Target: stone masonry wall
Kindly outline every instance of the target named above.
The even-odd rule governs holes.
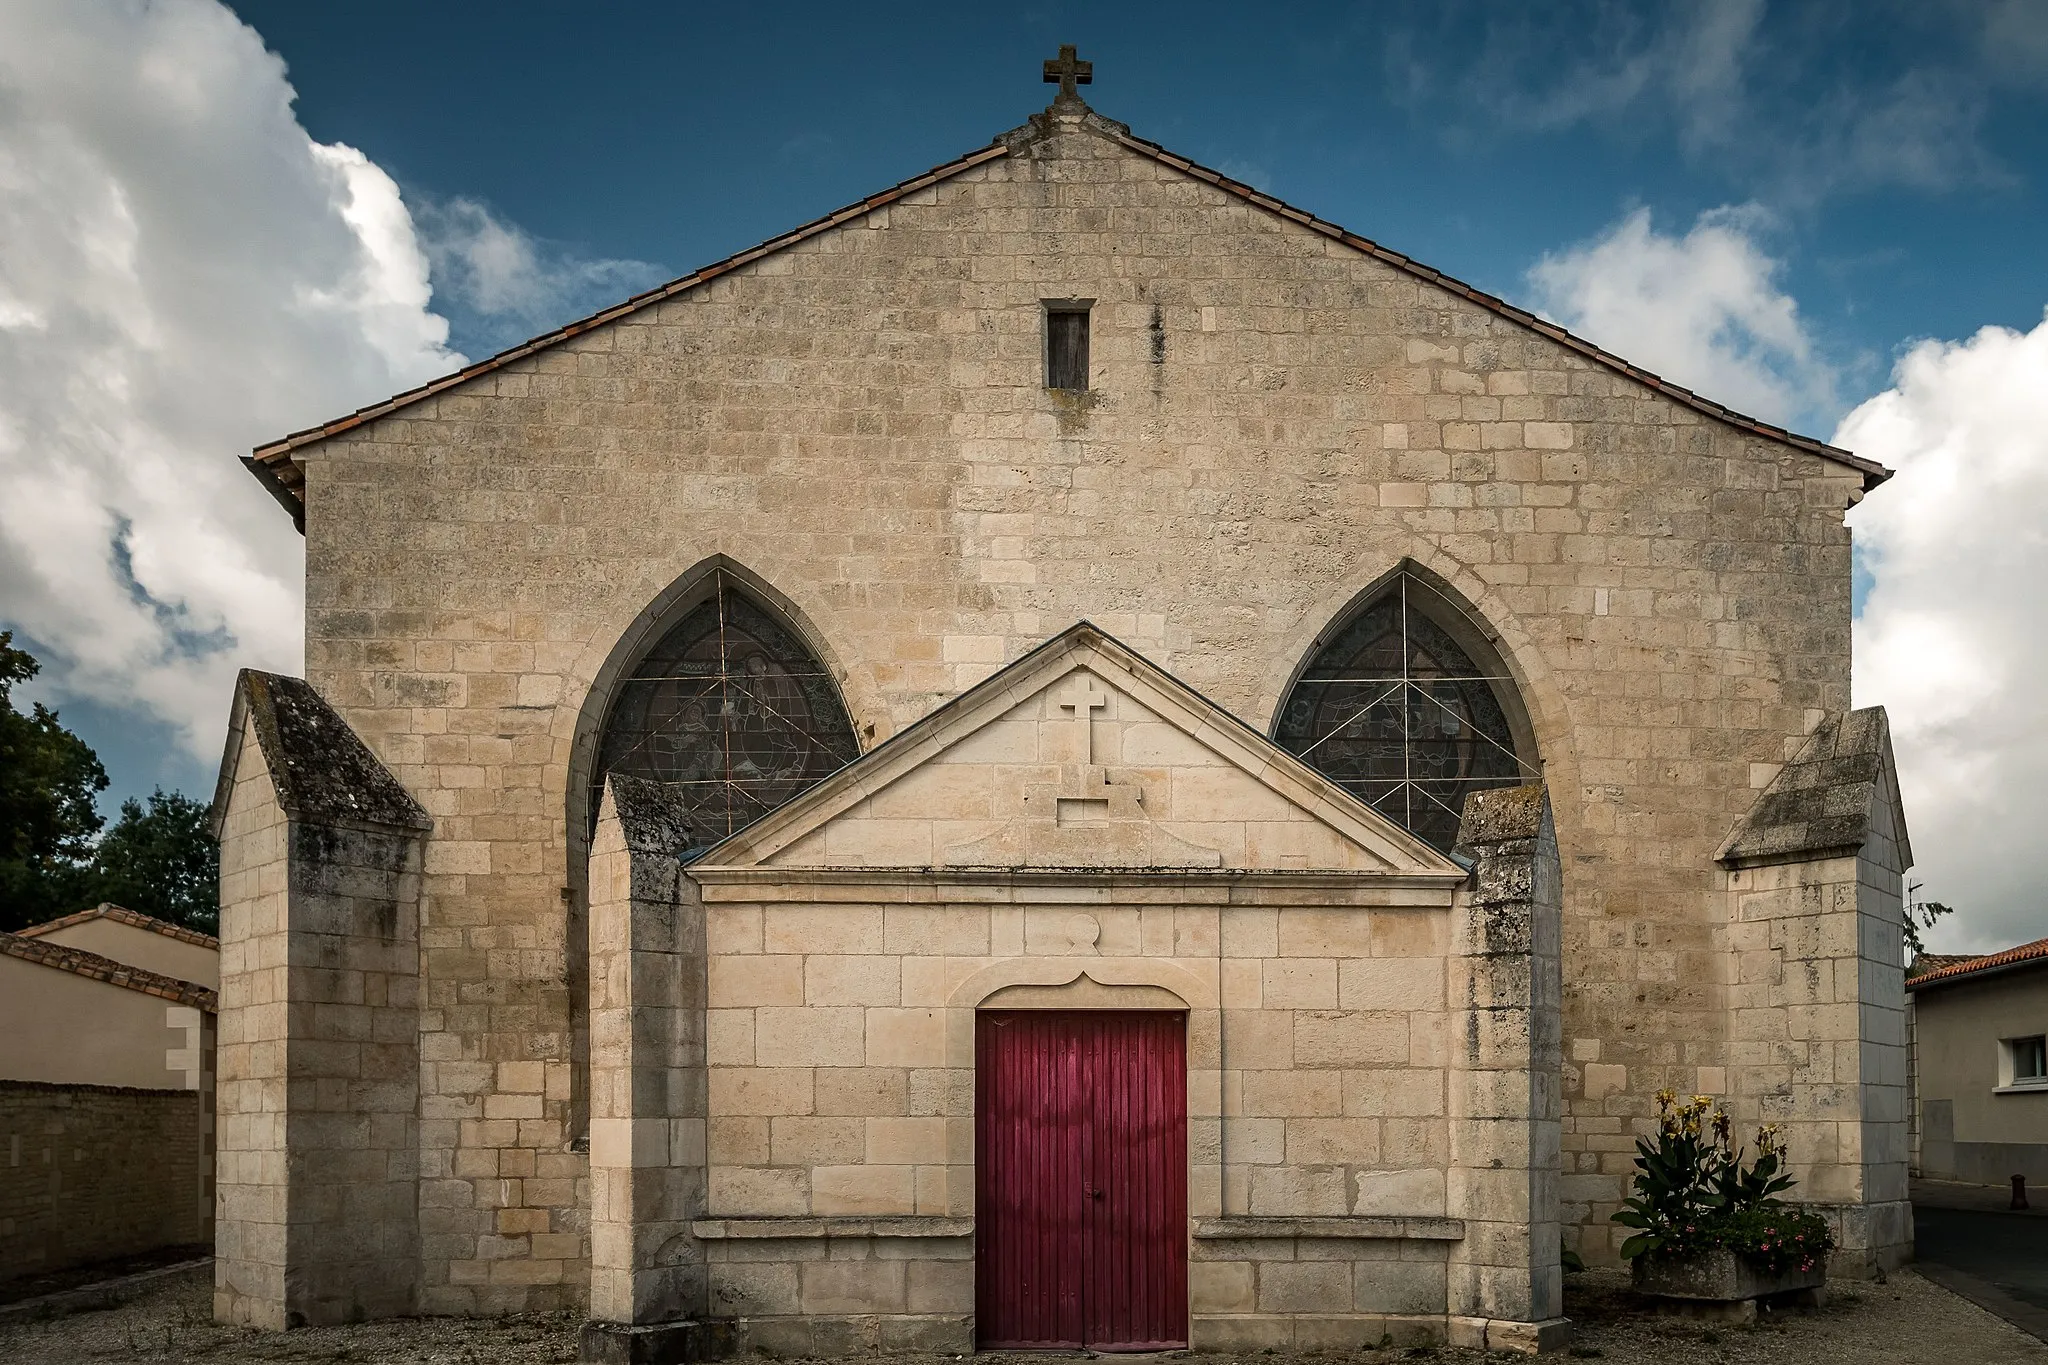
[[[204,1156],[198,1092],[0,1081],[0,1281],[203,1241],[205,1226],[195,1195]]]
[[[647,603],[704,556],[725,553],[790,599],[837,674],[862,742],[881,739],[1081,616],[1090,617],[1255,726],[1266,727],[1303,652],[1352,596],[1407,556],[1442,576],[1495,631],[1529,709],[1556,806],[1565,885],[1566,1192],[1598,1255],[1624,1176],[1615,1159],[1659,1085],[1705,1089],[1725,1063],[1724,923],[1710,856],[1811,713],[1848,704],[1850,470],[1704,417],[1488,312],[1080,128],[1050,138],[381,421],[307,449],[308,675],[432,814],[422,925],[422,1163],[437,1196],[424,1305],[430,1312],[544,1308],[579,1300],[587,1258],[531,1231],[586,1203],[569,1074],[574,1048],[566,944],[582,930],[567,888],[569,758],[589,682]],[[1080,397],[1043,388],[1041,299],[1093,298],[1093,389]],[[500,1277],[504,1261],[549,1263]]]
[[[1912,1237],[1907,1171],[1905,1009],[1901,968],[1903,904],[1888,803],[1880,803],[1870,848],[1860,857],[1844,856],[1730,871],[1727,875],[1736,912],[1732,930],[1737,978],[1732,994],[1731,1086],[1734,1093],[1750,1099],[1761,1121],[1781,1124],[1797,1184],[1790,1197],[1828,1206],[1841,1250],[1834,1259],[1838,1273],[1862,1273],[1910,1260]]]
[[[262,701],[235,711],[242,730],[231,742],[232,784],[218,813],[222,864],[222,989],[217,1051],[218,1247],[215,1311],[220,1320],[273,1328],[404,1315],[418,1305],[422,1219],[418,1196],[419,1050],[417,955],[418,839],[415,831],[295,818],[290,775],[301,783],[320,755],[271,753],[256,712]]]
[[[751,1241],[761,1233],[722,1235],[711,1265],[712,1312],[748,1318],[757,1347],[796,1352],[804,1343],[760,1319],[875,1312],[922,1320],[932,1349],[959,1349],[958,1325],[973,1311],[974,1007],[1130,1007],[1109,983],[1179,982],[1189,1004],[1190,1211],[1197,1221],[1189,1292],[1197,1342],[1291,1344],[1301,1315],[1317,1318],[1327,1340],[1374,1341],[1397,1318],[1443,1318],[1446,1290],[1442,1240],[1403,1240],[1396,1224],[1433,1227],[1445,1217],[1448,915],[1440,908],[1300,903],[1301,894],[1165,884],[1114,889],[1110,873],[1096,895],[959,885],[939,900],[909,884],[894,896],[749,903],[738,888],[718,888],[709,899],[710,1215],[713,1220],[902,1220],[905,1231],[884,1239]],[[1356,1232],[1297,1254],[1295,1236],[1272,1232],[1273,1219],[1385,1218],[1379,1241]],[[1079,991],[1030,985],[1074,979]]]
[[[216,1062],[216,1219],[215,1314],[221,1321],[284,1328],[286,1244],[286,1064],[289,896],[288,823],[255,736],[245,730],[233,793],[221,834],[221,979]]]
[[[592,1242],[591,1318],[602,1324],[649,1324],[703,1317],[706,1305],[704,1256],[689,1227],[705,1213],[706,1048],[704,914],[678,857],[689,844],[687,812],[668,787],[616,776],[608,785],[591,858]]]
[[[417,954],[418,841],[411,833],[314,825],[291,822],[291,918],[287,1061],[287,1131],[293,1177],[289,1193],[287,1298],[292,1319],[319,1323],[399,1316],[417,1308],[422,1227],[418,1193],[419,1053]]]
[[[1540,784],[1472,794],[1466,801],[1458,837],[1459,849],[1475,858],[1473,884],[1456,917],[1453,990],[1465,1029],[1452,1043],[1450,1203],[1466,1219],[1466,1235],[1451,1253],[1450,1312],[1540,1325],[1554,1338],[1562,1331],[1563,1287],[1559,1228],[1561,983],[1559,958],[1561,878],[1551,810]],[[1490,1331],[1488,1347],[1499,1348],[1515,1338],[1496,1339]],[[1547,1344],[1540,1334],[1523,1343]]]

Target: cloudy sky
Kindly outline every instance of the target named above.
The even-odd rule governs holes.
[[[1936,945],[1984,949],[2048,934],[2033,831],[2048,810],[2048,731],[2029,680],[2048,676],[2048,63],[2048,5],[2035,0],[1700,0],[1687,6],[1596,0],[1508,8],[1466,0],[1319,6],[1165,5],[896,8],[850,21],[844,7],[498,4],[486,23],[473,5],[283,0],[0,0],[0,619],[47,662],[40,690],[104,755],[118,796],[161,785],[209,792],[234,668],[300,666],[300,548],[287,519],[235,460],[257,442],[388,395],[979,146],[1045,102],[1036,64],[1064,40],[1097,62],[1091,102],[1146,136],[1553,317],[1685,385],[1886,462],[1900,475],[1852,516],[1860,553],[1856,699],[1890,706],[1926,896],[1961,906]]]

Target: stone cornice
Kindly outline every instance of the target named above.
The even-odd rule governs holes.
[[[1459,1241],[1466,1237],[1464,1220],[1436,1216],[1230,1216],[1193,1219],[1196,1239],[1290,1239],[1294,1238]]]
[[[806,1216],[718,1218],[698,1220],[691,1224],[692,1235],[703,1240],[766,1240],[859,1237],[915,1238],[966,1237],[974,1233],[974,1218],[926,1215],[901,1215],[893,1216]]]
[[[892,900],[1073,904],[1155,899],[1180,904],[1297,903],[1302,900],[1379,909],[1446,910],[1466,880],[1464,874],[1234,869],[972,868],[940,867],[745,867],[689,865],[685,870],[709,901],[818,900],[820,891],[888,889]]]

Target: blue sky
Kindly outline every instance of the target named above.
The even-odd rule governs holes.
[[[1970,934],[1986,943],[2048,928],[2021,873],[1982,871],[2048,815],[2048,732],[2031,699],[2048,647],[2032,585],[2048,573],[2048,543],[2034,525],[2048,489],[2048,5],[2038,0],[1702,0],[1685,6],[1619,3],[925,7],[594,5],[179,0],[19,0],[0,14],[0,473],[0,617],[50,665],[38,690],[103,753],[118,797],[162,785],[208,793],[234,666],[300,667],[298,540],[234,459],[257,442],[371,401],[763,239],[987,142],[1047,102],[1038,65],[1066,41],[1096,64],[1090,103],[1147,137],[1565,324],[1707,395],[1895,464],[1901,477],[1854,515],[1868,604],[1858,628],[1857,696],[1890,705],[1929,894],[1982,907]]]
[[[586,258],[642,261],[671,277],[982,144],[1045,103],[1037,64],[1067,40],[1097,64],[1092,104],[1149,137],[1499,294],[1528,300],[1527,270],[1542,254],[1590,237],[1635,205],[1672,230],[1721,205],[1756,204],[1775,217],[1763,234],[1824,351],[1863,381],[1844,402],[1879,388],[1903,338],[1962,335],[1989,322],[2030,328],[2048,296],[2048,60],[2001,75],[1985,7],[1933,4],[1698,5],[1731,27],[1755,17],[1729,76],[1689,95],[1671,88],[1705,57],[1713,22],[1673,22],[1666,4],[924,7],[851,23],[843,6],[504,5],[485,23],[469,5],[247,0],[233,6],[286,61],[308,132],[360,148],[415,200],[474,198],[530,233]],[[481,354],[516,332],[456,308],[454,345]],[[1839,416],[1846,406],[1803,413],[1810,428]]]

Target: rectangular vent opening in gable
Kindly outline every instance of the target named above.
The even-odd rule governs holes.
[[[1085,391],[1090,387],[1089,342],[1091,300],[1046,300],[1045,305],[1046,331],[1046,387],[1057,390]]]

